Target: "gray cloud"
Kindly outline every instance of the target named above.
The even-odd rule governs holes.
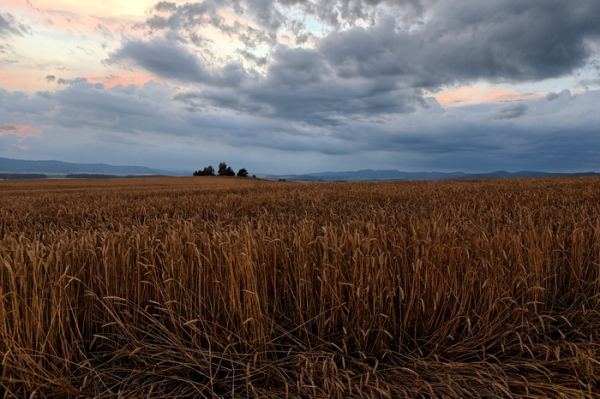
[[[371,75],[382,72],[409,79],[411,84],[427,87],[476,79],[514,80],[519,81],[560,76],[582,66],[591,54],[585,40],[600,33],[596,18],[600,13],[600,4],[594,0],[580,0],[570,3],[559,0],[534,0],[524,3],[519,0],[493,0],[482,2],[471,0],[337,0],[316,2],[301,0],[230,0],[222,1],[207,0],[178,6],[174,3],[160,2],[154,8],[154,13],[145,24],[152,30],[192,30],[209,24],[237,38],[251,49],[259,43],[269,43],[273,47],[276,32],[286,29],[294,35],[298,43],[303,43],[312,35],[300,15],[309,16],[333,29],[323,44],[323,51],[333,65],[340,67],[339,74],[356,73]],[[239,25],[226,25],[217,10],[225,7],[231,7],[246,18],[251,18],[261,29]],[[359,22],[363,25],[383,25],[377,29],[358,27]],[[300,12],[293,14],[287,13],[291,8]]]
[[[495,113],[494,118],[499,120],[508,119],[514,119],[522,116],[526,114],[529,108],[526,104],[517,104],[505,106],[499,109]]]
[[[434,3],[428,8],[428,22],[414,31],[398,29],[396,21],[390,17],[381,18],[372,28],[356,27],[348,30],[335,32],[324,38],[319,45],[319,49],[340,76],[360,76],[368,78],[383,75],[395,76],[405,84],[414,86],[435,88],[445,84],[466,83],[481,79],[493,81],[529,81],[561,76],[585,65],[590,55],[590,50],[585,43],[588,38],[598,38],[600,27],[595,21],[600,12],[600,3],[593,1],[580,1],[575,4],[567,3],[557,0],[524,2],[511,0],[479,2],[465,0]]]
[[[247,73],[240,64],[231,63],[219,70],[210,70],[199,57],[188,50],[175,40],[164,38],[147,42],[141,41],[128,41],[118,50],[110,55],[108,63],[130,62],[149,71],[161,77],[187,83],[199,83],[212,85],[237,86],[247,78]]]
[[[62,85],[71,85],[76,84],[83,83],[87,82],[87,79],[78,77],[79,78],[70,79],[58,78],[57,83],[57,84]],[[48,81],[48,76],[46,78]]]
[[[49,82],[54,82],[56,79],[57,78],[53,75],[47,75],[45,78],[46,81]]]
[[[42,115],[50,111],[54,108],[54,104],[46,98],[38,95],[30,96],[22,92],[9,92],[0,88],[0,109],[1,109],[10,114],[14,114],[24,118],[24,123],[12,122],[16,124],[28,124],[27,121],[32,115]],[[0,120],[7,120],[8,116],[0,114]]]
[[[114,40],[115,38],[111,31],[106,27],[101,24],[98,24],[95,29],[102,34],[103,38],[107,40]]]
[[[267,65],[268,61],[268,57],[259,57],[255,55],[249,51],[245,50],[238,50],[237,52],[241,55],[247,60],[252,62],[258,66],[261,67]]]
[[[153,13],[144,23],[136,25],[137,28],[148,28],[150,32],[159,31],[168,31],[167,35],[172,34],[182,37],[186,37],[197,46],[205,48],[209,41],[200,39],[197,29],[209,26],[216,28],[226,35],[236,38],[248,48],[253,50],[258,44],[276,45],[277,41],[275,30],[264,29],[258,29],[248,24],[243,24],[237,21],[231,24],[226,23],[225,19],[219,14],[218,10],[229,5],[239,5],[238,1],[222,1],[206,0],[198,3],[189,3],[179,6],[174,3],[162,2],[156,4],[152,11]],[[266,19],[271,19],[267,15]]]
[[[136,35],[125,38],[118,49],[109,55],[108,65],[149,72],[168,83],[108,88],[81,78],[69,79],[48,75],[45,79],[59,83],[58,90],[30,95],[0,89],[0,119],[8,125],[41,125],[56,134],[55,152],[81,141],[81,154],[112,143],[133,148],[140,142],[150,142],[177,162],[185,153],[197,160],[199,154],[236,154],[244,159],[278,159],[296,172],[303,168],[340,168],[391,167],[404,169],[486,171],[501,169],[571,170],[581,168],[600,170],[600,139],[597,134],[600,116],[596,109],[600,98],[595,73],[600,27],[596,20],[600,7],[597,0],[531,0],[527,2],[520,0],[343,0],[321,1],[295,0],[208,0],[196,3],[158,2]],[[474,83],[530,83],[582,72],[581,86],[590,90],[564,91],[522,101],[444,108],[428,93]],[[223,57],[202,27],[217,28],[238,48]],[[250,23],[231,22],[220,17],[222,8],[233,10]]]
[[[412,92],[401,93],[401,104],[412,106],[417,111],[405,114],[397,112],[355,119],[346,109],[365,107],[370,103],[354,103],[362,87],[355,85],[345,89],[353,95],[346,100],[337,92],[318,98],[313,88],[326,83],[317,81],[295,95],[269,97],[265,81],[255,88],[235,89],[205,89],[192,92],[181,92],[165,84],[149,83],[140,88],[135,86],[104,88],[81,79],[52,93],[42,92],[35,95],[0,90],[0,120],[7,121],[6,125],[23,125],[44,126],[44,136],[26,145],[33,147],[56,148],[56,155],[85,138],[78,153],[95,154],[109,142],[132,147],[120,162],[127,162],[135,152],[136,142],[145,142],[149,152],[154,145],[161,149],[163,160],[169,156],[178,163],[184,153],[197,160],[198,153],[233,154],[248,167],[253,156],[279,160],[281,167],[296,172],[316,167],[353,169],[386,165],[399,169],[488,171],[500,169],[577,170],[599,168],[600,138],[596,133],[600,115],[596,112],[600,91],[590,91],[575,95],[565,92],[552,102],[542,98],[502,105],[500,115],[514,115],[527,109],[519,118],[490,119],[490,112],[498,112],[497,105],[463,107],[443,110],[433,98],[423,98],[429,108],[423,108],[412,100]],[[262,101],[240,101],[239,97],[258,96],[265,95]],[[308,113],[311,119],[323,123],[307,124],[301,113]],[[341,89],[334,80],[333,86],[324,86],[324,92]],[[174,142],[197,143],[171,149]],[[288,102],[278,108],[275,100]],[[316,162],[307,165],[307,155]],[[154,165],[149,157],[142,163]],[[299,101],[304,95],[312,101]],[[299,111],[293,111],[293,104],[299,105]],[[314,108],[305,105],[315,100]],[[188,112],[189,107],[203,112]]]
[[[236,88],[237,92],[206,90],[203,106],[188,105],[190,110],[200,110],[207,106],[245,112],[260,110],[264,116],[301,120],[308,124],[340,124],[340,118],[380,118],[385,115],[411,113],[426,105],[421,90],[436,91],[444,87],[484,80],[491,81],[527,82],[562,76],[588,64],[591,52],[586,43],[599,37],[600,27],[594,17],[600,14],[600,3],[592,0],[579,0],[571,5],[560,0],[533,0],[525,4],[519,0],[492,0],[485,2],[470,0],[437,1],[433,0],[345,0],[318,3],[295,0],[262,0],[219,3],[207,0],[180,6],[162,1],[154,7],[155,14],[146,23],[155,29],[170,29],[164,37],[148,41],[130,40],[110,56],[109,62],[135,65],[164,78],[192,85]],[[332,19],[335,25],[348,27],[327,32],[313,48],[293,48],[280,44],[272,48],[269,57],[258,57],[251,50],[255,45],[275,38],[266,33],[280,29],[278,16],[285,7],[296,7],[314,17]],[[231,62],[220,68],[215,60],[201,58],[186,45],[184,38],[176,33],[208,22],[241,40],[247,48],[236,50],[241,57],[264,69],[264,74],[245,70],[241,65]],[[218,9],[227,5],[238,7],[238,12],[255,19],[266,31],[239,24],[225,25],[218,17]],[[512,106],[493,114],[495,119],[513,119],[524,115],[528,110],[522,106]],[[306,25],[291,18],[283,22],[292,32],[300,35]],[[367,27],[357,25],[358,20],[371,20],[372,25]],[[201,40],[188,35],[196,45],[202,45]],[[384,14],[378,6],[392,11]]]
[[[14,126],[10,125],[0,125],[0,132],[14,131],[17,129]]]
[[[581,87],[586,88],[584,89],[592,88],[600,86],[600,78],[597,78],[593,79],[585,79],[579,82],[578,86]]]
[[[63,125],[72,127],[90,125],[111,130],[118,126],[118,130],[133,131],[137,130],[135,123],[140,123],[144,120],[150,119],[158,115],[158,106],[153,102],[135,95],[135,89],[131,95],[124,91],[115,90],[111,91],[104,90],[102,86],[93,85],[85,81],[82,81],[56,93],[55,100],[62,106],[55,116]],[[147,121],[144,125],[150,124]]]
[[[3,13],[5,14],[0,14],[0,37],[13,35],[20,36],[30,33],[30,28],[26,25],[22,23],[16,22],[12,14],[8,13]]]
[[[163,11],[174,11],[178,8],[177,7],[176,3],[164,1],[161,1],[155,5],[155,10],[160,12]]]
[[[265,117],[296,121],[309,125],[322,126],[343,124],[346,119],[366,119],[379,117],[386,115],[414,112],[422,97],[418,91],[398,88],[393,81],[382,79],[368,81],[359,79],[352,80],[336,77],[325,61],[317,51],[310,49],[291,49],[281,45],[272,55],[272,61],[267,68],[266,77],[244,83],[234,91],[217,88],[194,93],[194,106],[198,110],[203,110],[206,105],[243,112],[251,112]],[[176,97],[181,101],[184,97]]]
[[[167,29],[176,30],[184,28],[190,28],[207,25],[214,22],[214,18],[219,19],[218,10],[220,6],[226,6],[228,2],[219,2],[211,0],[207,0],[196,3],[187,3],[181,6],[165,1],[157,3],[154,8],[155,14],[150,17],[146,20],[146,26],[153,30],[160,30]]]
[[[122,60],[127,60],[159,76],[176,80],[201,83],[209,80],[210,75],[203,63],[195,56],[174,41],[169,41],[164,39],[149,42],[137,41],[128,41],[116,52],[111,54],[110,61],[115,62]]]

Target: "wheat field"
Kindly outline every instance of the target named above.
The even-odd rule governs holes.
[[[231,398],[544,398],[600,398],[600,178],[420,182],[295,184],[252,179],[199,177],[104,180],[0,182],[0,389],[4,398],[168,397]]]

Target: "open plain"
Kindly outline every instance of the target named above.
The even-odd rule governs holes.
[[[0,389],[6,398],[45,397],[120,397],[425,398],[496,397],[505,398],[600,398],[600,178],[367,183],[297,184],[238,178],[199,177],[130,179],[0,182]]]

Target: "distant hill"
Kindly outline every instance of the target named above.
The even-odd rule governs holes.
[[[591,172],[573,173],[552,173],[532,171],[509,172],[503,171],[498,171],[489,173],[481,174],[468,174],[460,178],[472,179],[491,178],[524,178],[547,177],[567,177],[590,176],[600,176],[600,173]]]
[[[30,173],[53,174],[85,174],[108,175],[122,176],[129,175],[166,175],[173,176],[191,174],[191,172],[177,172],[158,169],[154,169],[143,166],[117,166],[100,163],[98,164],[89,164],[71,163],[52,160],[36,161],[9,159],[7,158],[0,158],[0,173]]]
[[[64,178],[79,179],[99,179],[122,178],[139,178],[160,177],[164,177],[167,175],[124,175],[126,176],[120,175],[98,174],[93,174],[81,173],[79,174],[67,174]]]
[[[325,172],[296,175],[263,175],[262,177],[273,179],[286,179],[286,181],[374,181],[397,180],[438,180],[461,179],[513,178],[554,177],[595,176],[600,176],[600,174],[595,172],[575,173],[551,173],[531,171],[512,172],[499,171],[488,173],[474,174],[470,174],[462,172],[404,172],[396,170],[374,170],[368,169],[366,170],[335,172]]]
[[[47,175],[60,175],[73,178],[97,178],[120,177],[153,176],[192,176],[192,171],[173,171],[151,168],[143,166],[117,166],[100,163],[96,164],[89,164],[71,163],[52,160],[34,161],[0,158],[0,179],[22,179],[43,178]],[[294,175],[285,175],[263,174],[259,176],[276,180],[283,179],[290,181],[375,181],[398,180],[438,180],[461,179],[510,178],[537,177],[600,176],[600,174],[595,172],[575,173],[551,173],[532,171],[511,172],[499,171],[488,173],[472,174],[461,172],[405,172],[397,170],[378,170],[366,169],[356,171],[324,172]]]
[[[334,172],[325,172],[296,175],[264,175],[264,177],[277,179],[284,178],[290,181],[362,181],[385,180],[432,180],[455,179],[468,175],[462,172],[453,172],[449,173],[439,172],[404,172],[396,170],[375,170],[367,169],[365,170]]]

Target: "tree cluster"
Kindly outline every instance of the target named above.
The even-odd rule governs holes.
[[[225,162],[221,162],[217,172],[218,176],[237,176],[232,168],[228,166]],[[215,170],[213,166],[209,165],[202,170],[195,171],[192,176],[215,176]],[[246,168],[241,168],[237,174],[238,177],[248,177],[248,172]]]

